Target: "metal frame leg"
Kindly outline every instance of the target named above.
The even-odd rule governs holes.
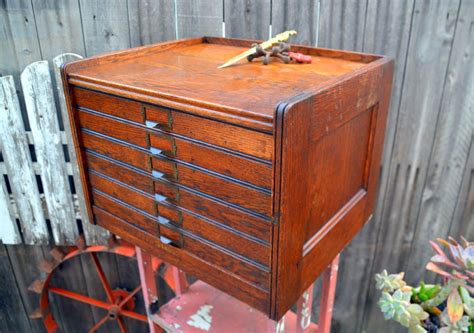
[[[324,272],[322,276],[322,289],[320,307],[319,322],[317,326],[317,333],[330,333],[334,301],[336,288],[337,276],[339,261],[339,254],[331,263]],[[303,294],[297,302],[296,327],[295,333],[305,333],[314,332],[314,328],[310,330],[312,306],[313,302],[313,291],[314,285],[311,285]],[[285,316],[277,322],[268,319],[268,333],[285,333]]]
[[[151,333],[158,333],[165,332],[163,329],[152,321],[151,316],[153,311],[149,311],[155,306],[158,307],[158,297],[156,284],[152,260],[152,256],[144,252],[138,247],[136,247],[136,251],[139,271],[143,294],[145,306],[147,312],[149,328]]]
[[[331,328],[331,322],[332,318],[335,295],[336,289],[337,277],[339,262],[339,254],[332,262],[328,268],[323,274],[322,293],[321,298],[319,319],[318,326],[318,333],[329,333]]]
[[[312,284],[303,294],[300,298],[297,303],[297,322],[296,333],[304,333],[308,332],[311,322],[311,317],[313,296],[314,284]]]

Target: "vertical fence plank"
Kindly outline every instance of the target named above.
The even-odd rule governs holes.
[[[435,134],[435,130],[441,104],[441,99],[451,51],[459,5],[459,1],[443,1],[433,2],[426,0],[416,2],[414,12],[403,88],[398,119],[397,123],[390,126],[397,126],[394,145],[389,165],[386,195],[383,199],[379,237],[371,275],[385,268],[392,272],[402,271],[405,267],[407,258],[411,255],[411,242],[414,236],[416,221],[419,209],[423,185],[426,179],[431,149]],[[375,301],[379,293],[370,287],[366,318],[366,331],[377,331],[385,324]],[[408,283],[415,281],[408,277]]]
[[[131,43],[132,47],[156,43],[163,41],[172,40],[176,38],[175,19],[175,0],[128,0],[128,13],[130,29]]]
[[[12,190],[17,205],[25,243],[30,244],[47,243],[49,238],[38,189],[29,151],[24,127],[21,114],[18,98],[12,76],[0,77],[1,88],[0,93],[0,137],[2,141],[2,151]]]
[[[99,226],[92,225],[88,219],[85,200],[83,195],[84,191],[80,176],[76,153],[72,139],[71,129],[69,123],[69,117],[67,109],[61,77],[60,69],[62,65],[75,60],[81,59],[81,56],[74,54],[61,54],[53,59],[53,64],[62,118],[64,121],[64,128],[68,145],[68,150],[72,168],[73,177],[79,205],[79,211],[81,216],[83,229],[87,244],[106,244],[109,232]]]
[[[15,220],[11,210],[10,204],[10,200],[9,195],[7,191],[5,182],[2,175],[0,173],[0,240],[5,244],[19,244],[22,242],[20,234]]]
[[[40,50],[36,33],[34,15],[30,0],[4,0],[0,6],[0,45],[2,45],[0,55],[0,75],[12,75],[17,79],[20,73],[26,65],[41,58]]]
[[[8,255],[5,249],[5,246],[0,243],[0,276],[2,285],[0,289],[0,332],[30,332],[32,329],[29,324],[28,312],[26,313],[17,284],[15,280],[15,275],[12,269]]]
[[[474,33],[472,25],[474,21],[474,1],[461,2],[455,33],[443,94],[443,98],[425,183],[421,195],[420,210],[417,221],[411,248],[410,255],[407,259],[407,274],[414,279],[420,279],[423,275],[419,267],[423,267],[433,253],[427,242],[436,237],[447,237],[451,223],[462,222],[452,220],[461,188],[464,171],[467,165],[474,129]]]
[[[314,0],[290,1],[292,0],[272,0],[272,35],[288,30],[296,30],[299,34],[290,40],[291,43],[296,43],[308,45],[316,45],[318,33],[318,24],[319,20],[318,15],[318,2]]]
[[[57,115],[48,63],[47,61],[40,61],[27,66],[21,75],[21,81],[23,90],[37,157],[48,211],[54,240],[57,245],[70,244],[77,238],[78,234],[71,194],[69,187],[64,154],[61,142]]]
[[[460,193],[458,197],[457,204],[455,209],[453,221],[457,221],[457,223],[452,223],[451,225],[450,234],[458,240],[460,236],[464,236],[467,239],[472,241],[474,238],[474,138],[472,138],[469,155],[465,169]]]
[[[65,52],[69,52],[81,54],[85,54],[79,4],[78,0],[63,1],[49,0],[37,0],[32,2],[36,22],[38,38],[42,56],[42,60],[52,60],[54,56]]]
[[[369,0],[367,10],[363,46],[364,52],[388,55],[395,59],[395,67],[390,110],[385,138],[384,157],[382,161],[382,170],[378,194],[378,203],[373,218],[361,231],[341,255],[340,272],[338,279],[337,297],[333,320],[337,329],[342,332],[360,332],[363,321],[364,310],[367,302],[372,302],[373,300],[367,300],[367,291],[373,288],[373,278],[371,270],[377,242],[378,229],[385,222],[380,216],[383,199],[386,191],[386,180],[390,163],[391,149],[393,144],[401,94],[413,11],[414,0],[406,1],[391,1]],[[387,326],[389,331],[392,326]],[[389,322],[383,325],[391,325]]]
[[[209,36],[222,36],[223,8],[223,0],[177,0],[177,13],[178,27],[177,35],[179,39],[206,35]]]
[[[248,0],[240,1],[225,0],[224,4],[225,36],[228,37],[238,38],[259,39],[266,40],[269,36],[269,30],[271,15],[271,4],[270,0],[252,1]]]
[[[127,0],[80,0],[81,13],[85,44],[86,54],[88,56],[94,55],[100,53],[123,49],[130,47],[130,34],[128,21]]]
[[[22,70],[30,63],[42,59],[41,51],[39,45],[36,31],[35,18],[31,0],[6,0],[1,2],[0,9],[0,76],[12,75],[18,91],[20,107],[25,121],[25,128],[29,129],[26,113],[24,107],[21,90],[19,88],[19,77]]]
[[[364,37],[364,31],[367,8],[367,0],[321,0],[320,5],[319,40],[319,46],[333,48],[358,51],[362,50]]]

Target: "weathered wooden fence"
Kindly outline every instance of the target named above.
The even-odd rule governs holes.
[[[104,242],[108,234],[103,229],[88,223],[85,212],[84,199],[69,126],[67,125],[68,117],[60,76],[60,66],[65,62],[82,57],[72,54],[62,54],[53,59],[56,88],[54,89],[48,61],[41,61],[28,65],[21,75],[21,85],[30,127],[30,131],[26,132],[13,76],[0,77],[0,133],[1,147],[4,161],[1,165],[3,176],[0,180],[0,191],[2,199],[0,203],[0,238],[4,244],[19,244],[23,242],[30,245],[49,244],[51,235],[54,245],[69,245],[74,243],[82,230],[89,244]],[[58,118],[65,121],[65,131],[60,131]],[[59,105],[60,114],[55,102],[55,90]],[[48,223],[52,234],[48,233]]]
[[[48,254],[49,244],[70,242],[82,226],[91,241],[101,240],[101,232],[80,221],[80,189],[70,186],[75,172],[74,157],[68,148],[67,126],[62,126],[65,116],[55,74],[51,78],[53,84],[49,86],[46,62],[30,64],[40,60],[50,61],[50,72],[72,57],[51,60],[58,54],[72,52],[85,56],[172,39],[203,35],[211,35],[265,39],[271,34],[291,28],[299,31],[298,43],[384,54],[394,57],[396,62],[392,102],[386,139],[378,204],[374,218],[342,255],[333,326],[335,332],[355,332],[404,331],[384,321],[376,306],[377,295],[373,287],[373,274],[385,268],[392,271],[406,270],[410,282],[422,278],[425,264],[430,255],[427,239],[463,234],[474,240],[474,0],[256,0],[74,0],[66,1],[42,0],[5,0],[0,3],[0,74],[8,76],[1,79],[0,103],[0,134],[3,157],[0,161],[0,184],[0,232],[4,243],[42,243],[38,246],[8,245],[0,246],[0,275],[3,285],[0,289],[0,331],[43,332],[41,323],[28,320],[28,316],[37,306],[37,298],[26,289],[38,273],[37,263]],[[64,278],[79,289],[92,290],[98,286],[88,275],[87,264],[71,268]],[[63,324],[67,331],[73,331],[78,320]],[[120,263],[110,260],[110,272],[118,271]],[[34,103],[39,95],[46,97],[46,106]],[[8,126],[1,125],[7,118]],[[9,110],[3,107],[6,100]]]

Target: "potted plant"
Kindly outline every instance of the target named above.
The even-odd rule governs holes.
[[[418,287],[409,286],[404,280],[404,273],[388,274],[386,270],[375,276],[377,289],[381,290],[381,296],[378,304],[386,320],[391,319],[408,328],[409,333],[460,333],[465,332],[474,333],[474,243],[466,241],[463,237],[461,244],[451,237],[447,240],[439,239],[430,242],[435,254],[425,268],[439,275],[443,278],[443,284],[426,284],[422,281]]]

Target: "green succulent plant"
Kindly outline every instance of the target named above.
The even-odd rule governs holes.
[[[421,303],[427,301],[431,299],[436,295],[438,294],[441,289],[441,285],[439,284],[426,284],[423,282],[421,282],[419,287],[413,288],[412,293],[412,299],[417,302]]]
[[[400,289],[406,286],[406,282],[403,280],[404,276],[404,272],[396,274],[390,274],[385,270],[381,273],[375,275],[376,284],[376,288],[382,291],[391,293],[398,289]]]
[[[470,320],[468,316],[462,316],[462,318],[454,323],[450,320],[450,317],[447,311],[443,311],[443,312],[440,317],[440,318],[442,322],[445,326],[440,329],[439,333],[456,333],[469,332]]]
[[[474,333],[474,278],[474,243],[466,241],[463,237],[461,244],[451,237],[447,240],[439,239],[435,242],[429,242],[436,253],[425,268],[440,275],[444,278],[443,284],[426,284],[422,281],[418,287],[410,287],[404,280],[404,273],[388,274],[386,270],[375,276],[376,288],[383,291],[378,304],[385,318],[394,320],[406,327],[410,333],[420,333],[427,332],[427,330],[439,329],[438,333]]]
[[[423,310],[421,306],[417,304],[413,304],[410,302],[412,294],[410,291],[403,291],[399,289],[392,294],[388,292],[382,292],[382,295],[378,304],[386,320],[393,319],[409,329],[409,333],[422,333],[427,331],[422,327],[421,322],[429,317],[429,314]]]

